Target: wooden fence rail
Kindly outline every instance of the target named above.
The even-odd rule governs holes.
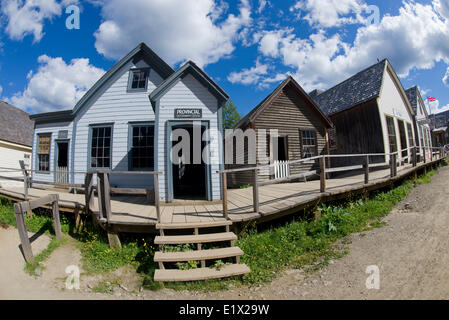
[[[14,204],[14,211],[15,213],[17,226],[21,242],[22,249],[25,259],[29,263],[34,263],[34,258],[29,237],[27,231],[26,226],[25,213],[34,209],[48,205],[52,205],[52,211],[54,226],[55,234],[58,241],[62,241],[62,236],[59,212],[59,204],[58,206],[59,196],[56,194],[35,200],[30,201],[26,201]]]
[[[253,211],[258,214],[260,209],[259,196],[259,187],[293,181],[308,176],[315,175],[319,175],[320,179],[320,193],[326,192],[326,184],[327,174],[332,173],[359,170],[363,169],[364,175],[364,183],[369,185],[370,177],[370,168],[385,167],[389,167],[391,179],[398,175],[398,166],[405,165],[405,163],[411,163],[414,168],[418,163],[418,155],[422,157],[424,164],[426,163],[426,153],[430,152],[431,161],[438,158],[443,158],[446,154],[443,148],[436,148],[426,147],[422,148],[422,153],[418,153],[419,147],[411,147],[393,153],[379,154],[361,154],[339,155],[323,155],[310,158],[291,161],[288,161],[289,164],[300,163],[313,160],[319,160],[319,169],[299,174],[291,175],[290,174],[280,177],[275,177],[275,179],[261,182],[258,181],[258,171],[264,169],[274,167],[279,167],[279,162],[275,162],[274,164],[235,169],[231,169],[218,171],[221,175],[222,179],[222,205],[224,218],[229,220],[227,186],[227,174],[248,171],[253,171],[252,187],[253,189]],[[361,157],[361,165],[332,168],[326,168],[326,159],[335,158],[341,158],[344,157]],[[385,163],[370,163],[369,157],[375,156],[380,156],[389,157],[389,162]],[[408,154],[400,158],[399,155]]]

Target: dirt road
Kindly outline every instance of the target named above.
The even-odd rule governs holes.
[[[143,299],[327,299],[449,299],[449,167],[444,167],[434,176],[431,184],[418,186],[393,211],[385,220],[387,226],[359,234],[352,235],[346,239],[350,253],[343,258],[330,262],[329,266],[307,277],[299,270],[289,270],[269,285],[249,288],[238,288],[223,292],[204,293],[194,292],[177,292],[165,289],[157,292],[146,291],[135,294],[96,295],[88,292],[85,281],[80,292],[62,292],[59,287],[64,276],[63,270],[68,262],[79,264],[79,254],[75,248],[59,248],[52,255],[48,264],[52,269],[53,279],[45,276],[35,279],[23,274],[23,259],[17,249],[18,239],[16,230],[0,230],[0,298],[83,299]],[[367,266],[377,266],[379,270],[380,288],[367,290],[366,281],[369,276],[366,272]],[[57,286],[54,279],[59,279]]]

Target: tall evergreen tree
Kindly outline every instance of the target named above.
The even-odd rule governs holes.
[[[229,100],[226,104],[223,109],[223,113],[224,129],[230,129],[234,128],[237,123],[241,120],[241,117],[235,105],[232,101],[233,100]]]

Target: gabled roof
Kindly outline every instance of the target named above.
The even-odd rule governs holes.
[[[344,111],[361,104],[378,98],[382,90],[384,75],[387,70],[392,75],[393,79],[397,86],[405,104],[412,116],[414,115],[414,111],[408,99],[404,89],[396,73],[388,60],[389,59],[385,59],[377,63],[358,73],[353,76],[321,94],[317,95],[314,99],[324,112],[328,115],[332,115]]]
[[[58,119],[59,120],[70,120],[69,118],[74,116],[77,112],[112,76],[126,64],[137,56],[142,55],[143,59],[148,59],[151,65],[159,74],[164,80],[174,73],[173,69],[144,43],[140,43],[140,44],[119,61],[102,76],[86,93],[76,104],[73,110],[69,110],[40,114],[32,115],[31,118],[37,121],[46,121]],[[63,119],[60,119],[60,115],[64,115]]]
[[[422,103],[423,106],[424,104],[424,102],[421,95],[418,87],[416,86],[412,87],[405,91],[408,99],[415,113],[416,114],[417,114],[418,108],[418,101]],[[427,117],[428,117],[428,113],[425,107],[424,106],[423,110],[426,116]]]
[[[358,73],[330,89],[313,97],[316,102],[327,115],[331,115],[348,109],[352,107],[376,98],[379,97],[381,90],[383,77],[387,61],[386,59]]]
[[[311,105],[313,109],[328,127],[333,127],[333,125],[329,118],[324,114],[320,108],[315,102],[291,76],[290,76],[282,82],[279,86],[258,105],[252,110],[243,118],[239,122],[234,128],[241,128],[253,122],[257,117],[265,108],[271,104],[271,103],[285,87],[290,86],[294,88],[298,93],[304,97],[307,102]]]
[[[31,147],[32,146],[33,138],[34,122],[29,119],[29,114],[5,102],[0,101],[0,140],[2,140]]]
[[[222,102],[226,102],[229,98],[228,94],[222,89],[200,68],[192,61],[188,61],[175,72],[162,82],[149,96],[150,99],[153,103],[158,100],[176,83],[178,79],[183,79],[186,75],[191,74],[206,87],[207,87],[210,92],[217,97],[218,100]]]

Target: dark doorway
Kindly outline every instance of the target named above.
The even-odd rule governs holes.
[[[183,155],[181,149],[177,155],[173,157],[172,171],[173,181],[173,195],[174,199],[193,200],[207,200],[207,166],[201,156],[200,163],[194,164],[194,148],[193,141],[194,143],[193,125],[186,125],[174,125],[171,130],[184,129],[189,133],[190,141],[190,155]],[[201,140],[201,153],[206,146],[206,142]],[[206,128],[201,125],[201,136],[203,136]],[[180,137],[178,141],[172,141],[172,147],[182,140]],[[185,158],[189,156],[189,160]]]
[[[283,161],[287,161],[289,160],[288,153],[288,137],[279,137],[277,138],[278,146],[278,157],[274,160]]]
[[[57,152],[58,150],[57,157],[56,178],[56,183],[66,184],[69,182],[68,179],[68,146],[69,146],[68,142],[57,142]]]
[[[400,120],[398,120],[398,121],[400,136],[401,150],[407,149],[407,140],[405,128],[404,122]],[[403,158],[407,157],[408,153],[408,150],[402,152],[402,158]]]

